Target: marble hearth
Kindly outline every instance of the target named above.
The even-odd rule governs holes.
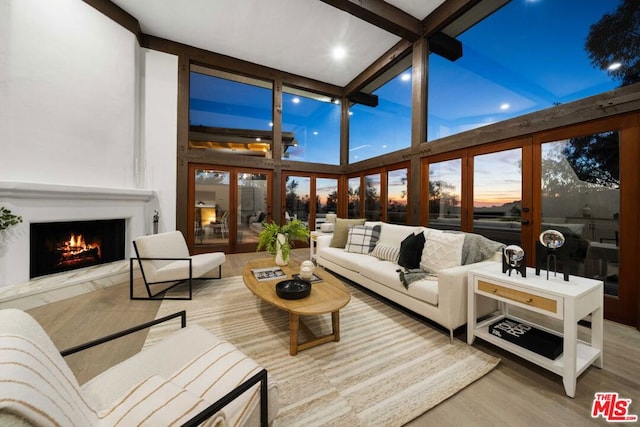
[[[153,214],[158,208],[156,192],[152,190],[76,186],[0,181],[0,205],[8,207],[14,213],[23,217],[23,223],[9,229],[0,243],[0,308],[12,307],[27,309],[74,296],[128,280],[128,260],[133,250],[132,241],[135,237],[151,233]],[[29,266],[30,223],[46,222],[113,219],[122,218],[126,219],[125,234],[125,260],[30,279]]]

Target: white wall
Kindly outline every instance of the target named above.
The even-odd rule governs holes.
[[[1,0],[2,24],[0,31],[0,121],[2,152],[0,156],[0,180],[112,187],[132,187],[135,181],[133,164],[136,98],[136,79],[135,60],[137,41],[134,35],[80,0]]]
[[[145,175],[146,187],[156,189],[160,205],[156,208],[160,215],[159,227],[160,231],[176,230],[176,202],[177,150],[176,146],[177,132],[177,80],[178,60],[176,56],[146,49],[142,49],[142,77],[144,92],[143,118],[144,122],[142,138],[146,160]]]
[[[176,184],[177,87],[177,57],[140,48],[134,35],[81,0],[0,0],[0,206],[7,205],[26,220],[12,231],[11,241],[0,250],[0,287],[28,281],[28,232],[29,222],[92,217],[124,217],[128,219],[130,239],[151,232],[154,209],[160,212],[160,231],[175,230]],[[21,197],[20,188],[37,189],[43,196],[39,199]],[[93,188],[108,196],[90,197]],[[59,205],[60,193],[70,197]]]

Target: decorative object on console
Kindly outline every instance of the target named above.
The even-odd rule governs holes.
[[[546,260],[547,280],[549,279],[550,261],[553,260],[553,266],[554,276],[557,275],[557,250],[565,244],[565,238],[563,234],[556,230],[550,229],[542,232],[539,237],[539,241],[546,250]],[[565,281],[569,281],[569,276],[568,269],[564,268],[563,277]],[[537,262],[536,269],[536,275],[540,274],[541,266]]]
[[[263,228],[259,235],[257,250],[264,248],[271,254],[275,256],[275,261],[277,265],[288,265],[291,248],[291,242],[294,240],[301,240],[307,242],[310,236],[308,228],[299,220],[295,219],[281,226],[273,222],[264,224]]]
[[[153,223],[153,234],[158,234],[159,213],[157,210],[154,210]]]
[[[523,249],[519,246],[515,245],[509,245],[503,249],[502,272],[506,274],[507,270],[510,277],[512,269],[520,273],[522,277],[526,277],[526,268],[525,253]]]

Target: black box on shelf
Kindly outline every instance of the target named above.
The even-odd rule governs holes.
[[[519,322],[508,318],[503,318],[489,326],[489,333],[548,358],[554,360],[563,353],[563,338],[559,336],[534,327],[528,324]]]

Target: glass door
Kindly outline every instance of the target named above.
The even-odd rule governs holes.
[[[568,269],[570,274],[593,278],[603,281],[605,294],[617,296],[619,289],[620,201],[620,152],[619,133],[615,131],[608,131],[543,143],[541,149],[541,202],[542,212],[541,231],[552,229],[561,232],[566,243],[557,251],[563,254],[566,263],[562,267]]]
[[[194,173],[194,202],[192,206],[193,212],[193,247],[217,245],[228,245],[230,237],[229,230],[229,218],[231,205],[230,192],[230,172],[214,168],[195,168]]]
[[[521,226],[521,217],[523,202],[522,160],[522,148],[515,148],[507,150],[484,154],[474,155],[473,160],[473,231],[490,239],[507,244],[522,245]]]

